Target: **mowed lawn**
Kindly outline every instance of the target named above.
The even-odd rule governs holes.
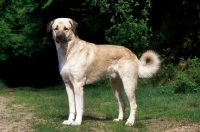
[[[198,126],[200,122],[200,94],[185,94],[171,95],[163,94],[161,88],[152,87],[152,86],[147,87],[143,87],[139,86],[136,91],[136,96],[138,108],[137,110],[136,117],[135,125],[131,127],[125,126],[126,119],[128,118],[129,112],[129,105],[126,96],[125,97],[127,104],[126,112],[124,120],[119,122],[113,122],[112,120],[118,116],[118,106],[117,101],[114,96],[111,89],[108,85],[97,83],[99,84],[94,85],[86,86],[84,92],[84,112],[83,121],[81,126],[70,126],[62,125],[62,122],[68,118],[69,109],[68,108],[68,98],[63,85],[54,86],[46,88],[40,89],[33,88],[27,87],[21,87],[13,89],[12,88],[11,93],[8,88],[0,88],[0,96],[11,97],[13,98],[11,102],[8,103],[8,107],[14,105],[22,105],[25,110],[26,108],[27,115],[31,113],[31,120],[27,123],[31,126],[31,131],[42,132],[101,132],[109,132],[150,131],[163,131],[171,129],[182,123],[186,126],[193,126],[190,124],[196,124],[194,131],[200,131],[200,129]]]

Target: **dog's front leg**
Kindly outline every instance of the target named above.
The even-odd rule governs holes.
[[[76,118],[72,125],[81,125],[82,121],[82,118],[84,106],[82,105],[84,105],[83,102],[84,101],[83,94],[83,85],[80,84],[82,83],[78,84],[80,83],[76,83],[74,86],[75,95],[75,99],[76,105],[75,103],[76,107]]]
[[[63,124],[68,125],[72,125],[74,121],[75,117],[76,110],[75,107],[75,98],[74,89],[72,85],[65,83],[66,89],[68,95],[69,109],[69,116],[67,121],[66,119],[63,123]]]

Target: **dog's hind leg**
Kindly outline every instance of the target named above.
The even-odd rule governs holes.
[[[129,126],[133,126],[135,120],[135,116],[137,107],[135,96],[135,91],[137,83],[137,75],[138,77],[137,72],[137,63],[132,63],[132,61],[122,61],[120,66],[119,66],[120,68],[118,69],[119,75],[120,76],[123,83],[124,89],[129,101],[130,105],[130,114],[125,125]]]
[[[125,102],[122,94],[123,86],[121,79],[119,76],[114,77],[110,76],[110,81],[112,90],[114,94],[118,101],[119,107],[119,113],[118,118],[117,118],[112,121],[118,121],[123,120],[125,111],[126,104]]]
[[[75,107],[75,100],[74,89],[72,85],[65,83],[66,89],[68,95],[69,109],[69,115],[68,120],[65,120],[62,124],[66,125],[70,125],[74,122],[76,110]]]
[[[130,114],[127,120],[126,125],[129,126],[133,126],[135,120],[135,116],[137,107],[135,95],[135,90],[137,83],[137,76],[135,77],[127,76],[122,79],[124,79],[123,82],[124,87],[126,95],[127,95],[130,105]]]

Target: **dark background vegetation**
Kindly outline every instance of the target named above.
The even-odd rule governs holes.
[[[61,79],[59,75],[57,58],[55,46],[50,33],[46,33],[46,25],[53,19],[61,17],[66,17],[74,19],[79,24],[78,29],[78,34],[81,39],[98,44],[106,43],[126,46],[139,56],[147,49],[155,50],[160,56],[162,63],[161,69],[159,73],[153,80],[159,86],[169,84],[177,88],[175,91],[163,90],[168,93],[174,92],[178,89],[178,92],[185,92],[181,85],[187,85],[186,88],[191,87],[193,92],[199,91],[200,81],[200,76],[199,72],[200,68],[200,63],[199,59],[200,53],[200,0],[195,0],[137,0],[62,0],[17,0],[0,0],[0,79],[4,81],[9,87],[26,86],[43,87],[60,83]],[[187,84],[182,83],[187,81]]]

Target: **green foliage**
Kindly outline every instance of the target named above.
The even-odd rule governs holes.
[[[148,12],[151,6],[149,5],[150,1],[146,2],[143,7],[140,6],[139,1],[134,0],[122,1],[124,0],[114,1],[110,1],[106,0],[102,1],[96,1],[96,0],[92,3],[98,5],[102,14],[109,14],[111,26],[106,29],[105,35],[106,39],[109,43],[121,45],[125,46],[129,48],[134,51],[138,51],[144,49],[148,46],[148,42],[151,35],[151,30],[147,25],[149,13]],[[133,14],[135,13],[134,12],[138,7],[139,5],[141,9],[141,14],[137,16]]]
[[[40,32],[42,32],[43,28],[43,20],[41,16],[39,16],[39,12],[41,12],[53,1],[49,0],[48,0],[40,2],[28,0],[22,0],[18,1],[12,0],[3,0],[0,2],[1,6],[0,11],[1,12],[0,19],[0,28],[1,32],[0,41],[0,61],[5,61],[10,58],[13,57],[17,56],[21,54],[28,56],[30,56],[34,53],[39,51],[45,46],[47,42],[45,37],[42,37]]]
[[[11,38],[11,31],[9,27],[5,21],[1,20],[0,23],[0,28],[1,32],[0,39],[1,44],[0,45],[0,52],[1,50],[0,55],[0,60],[1,60],[5,61],[7,58],[7,56],[5,52],[6,52],[7,48],[8,47],[12,46],[10,44],[10,39],[7,38]]]
[[[5,84],[3,80],[0,80],[0,90],[3,89],[7,88],[7,86]],[[1,91],[0,91],[1,92]]]
[[[171,63],[167,64],[165,64],[161,66],[161,69],[156,77],[162,79],[161,82],[162,84],[161,85],[165,84],[171,81],[172,80],[173,80],[174,75],[178,74],[177,73],[177,70],[173,64]]]
[[[175,74],[170,74],[174,76],[173,79],[174,80],[169,81],[167,85],[162,89],[163,93],[171,94],[188,93],[200,93],[200,60],[199,58],[195,58],[193,59],[189,59],[186,61],[182,59],[180,65],[179,63],[179,67],[170,68],[170,66],[169,65],[169,69],[173,69],[177,71],[176,72]],[[164,78],[163,76],[162,78]]]
[[[181,57],[185,58],[186,59],[190,57],[199,56],[200,50],[199,45],[200,41],[199,37],[200,25],[199,17],[200,18],[198,14],[200,9],[199,8],[199,4],[198,2],[186,0],[182,1],[171,1],[165,0],[161,1],[155,0],[157,1],[153,1],[152,5],[154,5],[152,9],[151,16],[155,19],[151,21],[153,22],[152,23],[154,34],[154,45],[157,45],[160,50],[165,49],[170,49],[168,56],[170,61],[178,62]],[[165,5],[166,6],[161,6],[161,5]]]
[[[197,6],[199,8],[199,3],[187,0],[182,2],[162,0],[164,1],[155,0],[150,2],[150,0],[145,1],[133,0],[120,0],[116,1],[110,0],[86,0],[78,2],[71,1],[68,5],[68,1],[60,0],[59,1],[53,0],[34,1],[30,0],[0,0],[0,73],[0,77],[5,76],[9,78],[9,75],[5,69],[9,69],[9,72],[13,74],[17,70],[16,66],[21,67],[16,60],[15,57],[20,55],[31,56],[35,53],[42,52],[42,55],[46,55],[47,52],[52,55],[52,51],[48,49],[45,49],[52,39],[48,39],[52,36],[46,34],[46,24],[51,20],[58,17],[69,17],[75,20],[79,23],[79,33],[82,39],[97,43],[103,43],[107,42],[113,44],[122,45],[127,47],[138,54],[148,47],[153,47],[157,51],[162,52],[162,64],[160,72],[150,82],[159,82],[159,87],[173,82],[173,87],[179,89],[175,92],[184,92],[185,88],[181,89],[182,85],[193,88],[190,92],[198,91],[200,77],[197,58],[187,60],[188,58],[194,58],[195,55],[199,56],[200,51],[199,46],[200,39],[199,35],[200,25]],[[179,62],[182,56],[190,67],[180,68],[173,65]],[[34,58],[32,60],[37,61],[37,64],[45,65]],[[149,83],[149,81],[139,81],[145,85]],[[103,81],[106,85],[109,82]],[[53,64],[58,62],[52,61]],[[22,61],[19,63],[27,63]],[[10,71],[11,68],[14,71]],[[15,66],[13,69],[12,65]]]
[[[197,92],[198,92],[197,86],[195,82],[193,82],[190,80],[189,79],[187,74],[183,72],[178,72],[176,75],[176,82],[172,83],[172,87],[173,86],[175,90],[173,91],[176,93],[189,93],[194,92],[192,93]]]

